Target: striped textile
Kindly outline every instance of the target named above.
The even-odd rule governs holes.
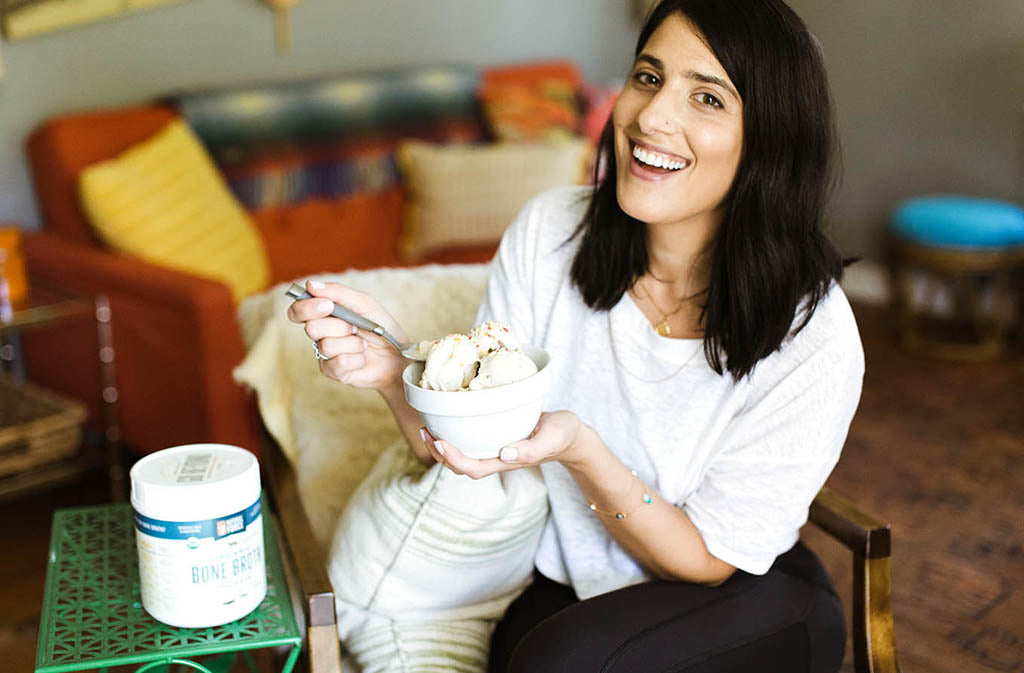
[[[545,486],[537,469],[516,470],[475,481],[437,465],[425,470],[411,455],[403,439],[384,451],[347,506],[337,526],[330,553],[329,571],[336,593],[340,638],[364,673],[447,671],[482,673],[486,668],[491,631],[510,603],[527,586],[533,570],[533,558],[548,511]]]
[[[489,651],[488,643],[493,629],[493,622],[481,619],[454,620],[441,622],[397,622],[381,618],[348,636],[346,643],[349,652],[356,652],[362,673],[378,672],[455,673],[478,673],[486,670]]]
[[[365,191],[382,191],[399,183],[392,151],[404,137],[439,142],[472,142],[482,140],[484,133],[476,99],[479,72],[467,67],[434,67],[341,76],[304,81],[178,94],[170,99],[210,151],[236,196],[249,210],[303,202],[311,198],[337,198]]]
[[[241,203],[251,210],[301,203],[313,198],[336,199],[359,193],[384,191],[399,182],[399,173],[392,146],[386,144],[362,154],[356,154],[342,148],[337,157],[323,157],[318,160],[298,149],[271,161],[258,161],[233,169],[225,169],[228,185]]]
[[[378,193],[398,185],[401,178],[396,159],[396,149],[404,138],[415,138],[439,142],[472,142],[479,139],[478,127],[456,122],[446,123],[439,122],[428,128],[412,127],[366,139],[323,143],[316,147],[282,146],[264,155],[221,167],[230,188],[245,207],[252,210],[299,203],[314,198],[335,199],[360,193]]]
[[[236,301],[266,288],[269,277],[269,263],[263,242],[254,224],[230,194],[217,170],[189,127],[181,119],[175,119],[151,137],[113,158],[86,166],[79,178],[80,201],[97,235],[111,248],[157,265],[220,281],[228,286]]]

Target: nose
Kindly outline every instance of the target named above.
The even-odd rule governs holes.
[[[647,102],[641,109],[637,117],[637,122],[642,133],[646,134],[657,133],[670,133],[678,130],[682,119],[682,114],[672,93],[666,88],[662,88],[653,96]]]

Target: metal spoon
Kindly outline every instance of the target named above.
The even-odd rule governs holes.
[[[335,303],[332,315],[361,329],[374,333],[386,340],[399,351],[402,356],[408,359],[422,361],[426,360],[426,354],[421,351],[419,342],[400,342],[377,323],[346,308]],[[297,284],[293,284],[285,293],[297,300],[314,298],[303,287]]]

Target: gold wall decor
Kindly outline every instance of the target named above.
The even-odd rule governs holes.
[[[186,1],[184,0],[0,0],[0,27],[6,40],[13,41],[96,21],[115,17],[141,10]]]
[[[262,0],[274,11],[274,25],[275,43],[279,54],[286,54],[290,52],[292,44],[292,31],[288,13],[291,8],[299,3],[302,0]]]

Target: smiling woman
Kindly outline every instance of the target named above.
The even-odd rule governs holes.
[[[797,540],[812,500],[835,466],[860,395],[865,362],[853,314],[838,284],[842,258],[821,231],[829,191],[834,133],[827,79],[818,48],[803,23],[782,0],[661,0],[640,32],[630,76],[601,137],[594,187],[565,187],[541,193],[523,208],[503,237],[475,323],[496,320],[550,354],[551,385],[540,420],[530,437],[502,447],[498,458],[473,459],[450,442],[431,436],[402,395],[395,354],[376,339],[330,318],[312,302],[296,302],[290,315],[315,339],[337,339],[339,354],[321,367],[326,375],[374,388],[385,398],[419,459],[476,479],[539,465],[551,511],[536,552],[534,581],[498,622],[491,643],[491,672],[613,671],[801,671],[832,673],[840,667],[845,639],[841,606],[819,561]],[[398,334],[402,330],[375,300],[335,284],[309,291],[360,310]]]

